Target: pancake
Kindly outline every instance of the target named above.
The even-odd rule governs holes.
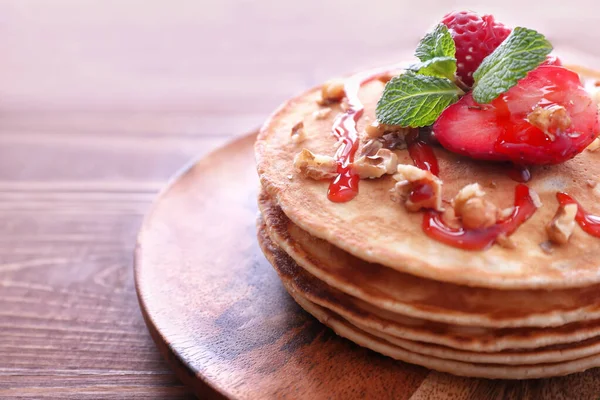
[[[401,339],[355,325],[354,327],[404,349],[410,351],[439,358],[466,362],[514,365],[531,365],[569,361],[600,354],[600,337],[594,338],[571,344],[550,346],[528,350],[508,350],[500,352],[489,353],[471,352],[420,342]],[[351,324],[350,320],[345,322]]]
[[[549,255],[539,245],[547,240],[544,227],[552,218],[558,205],[555,196],[557,191],[569,192],[591,213],[600,213],[600,205],[596,194],[587,185],[588,179],[600,176],[600,154],[585,151],[569,161],[559,165],[539,167],[532,170],[533,178],[527,185],[539,194],[543,206],[511,236],[518,248],[510,249],[496,245],[485,251],[468,251],[448,246],[426,236],[421,227],[422,213],[408,213],[405,208],[391,201],[388,191],[395,183],[390,176],[372,180],[361,180],[358,196],[347,203],[332,203],[326,195],[329,182],[303,178],[294,171],[293,159],[304,147],[317,154],[332,155],[336,139],[330,134],[333,120],[340,109],[339,105],[332,105],[333,112],[326,118],[317,119],[310,116],[319,109],[320,89],[315,88],[288,101],[275,112],[262,128],[255,146],[258,172],[263,187],[292,221],[302,229],[361,259],[416,276],[464,285],[506,289],[552,289],[587,286],[600,283],[600,261],[596,249],[600,240],[585,233],[577,226],[568,245],[558,246]],[[487,198],[500,207],[512,206],[515,185],[501,165],[479,162],[455,155],[439,147],[434,150],[440,164],[440,177],[444,183],[444,199],[449,200],[465,185],[477,182],[486,188]],[[362,132],[367,122],[375,119],[375,105],[383,90],[383,84],[376,80],[362,86],[358,94],[365,107],[364,115],[358,123],[358,131]],[[302,120],[304,124],[305,140],[298,144],[289,139],[292,128]],[[395,150],[400,163],[413,165],[407,150]]]
[[[588,369],[600,366],[600,355],[593,355],[565,362],[530,365],[507,365],[487,363],[470,363],[451,360],[420,354],[404,349],[378,337],[372,335],[355,327],[337,315],[306,300],[289,288],[287,289],[298,304],[322,323],[330,327],[340,336],[369,349],[398,360],[420,365],[435,370],[461,376],[495,379],[533,379],[566,375],[584,371]]]
[[[362,301],[330,287],[313,277],[297,265],[295,261],[275,244],[268,235],[265,223],[259,220],[258,233],[259,243],[264,253],[279,275],[284,284],[311,302],[340,315],[354,325],[369,330],[403,339],[441,345],[452,348],[477,352],[497,352],[509,349],[532,349],[559,344],[575,343],[600,336],[600,320],[574,323],[555,328],[519,328],[493,329],[452,325],[407,317],[376,308]]]
[[[557,326],[572,322],[600,318],[600,287],[596,285],[583,288],[556,290],[499,290],[471,287],[430,280],[399,272],[390,268],[364,261],[302,230],[289,219],[266,193],[259,194],[259,206],[271,238],[280,247],[306,271],[326,284],[376,307],[407,316],[452,324],[485,327]]]

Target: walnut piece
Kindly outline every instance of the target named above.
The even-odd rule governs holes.
[[[547,233],[551,241],[558,244],[566,244],[572,234],[575,227],[575,218],[578,208],[576,204],[569,204],[564,206],[560,206],[551,222],[546,226]]]
[[[469,229],[480,229],[489,227],[493,225],[506,214],[509,210],[500,210],[490,201],[484,199],[485,193],[481,186],[477,182],[463,187],[451,201],[451,205],[454,210],[455,217],[460,219],[463,227]],[[505,244],[509,242],[504,240]]]
[[[600,149],[600,137],[598,138],[597,138],[585,149],[588,151],[594,152]]]
[[[333,79],[327,81],[322,85],[321,90],[321,99],[318,103],[321,105],[325,105],[340,102],[345,96],[344,80],[338,79]]]
[[[306,138],[303,121],[300,121],[292,127],[291,134],[291,138],[293,143],[299,143],[303,142]]]
[[[396,172],[398,162],[398,158],[396,154],[387,149],[379,149],[374,156],[361,156],[353,163],[352,167],[353,171],[359,175],[360,179],[368,179],[378,178],[386,174],[392,174]]]
[[[363,156],[372,156],[376,154],[379,150],[383,148],[383,144],[382,142],[378,140],[373,139],[368,141],[367,141],[362,147],[360,154]]]
[[[390,192],[392,200],[396,202],[403,203],[408,211],[415,212],[421,209],[433,209],[439,211],[443,211],[442,202],[442,181],[430,172],[411,165],[401,164],[397,166],[397,172],[393,177],[397,182]],[[410,198],[410,192],[418,185],[428,185],[431,189],[431,196],[419,201],[415,202]]]
[[[465,203],[469,200],[476,197],[482,197],[486,194],[478,183],[474,183],[465,186],[458,192],[456,196],[452,199],[451,204],[454,209],[460,210]]]
[[[394,133],[400,136],[406,136],[410,132],[412,128],[408,128],[397,125],[390,125],[382,124],[377,121],[365,126],[365,136],[370,139],[382,137],[386,134]]]
[[[337,162],[333,157],[315,154],[304,148],[301,152],[297,154],[294,160],[294,167],[296,171],[305,177],[317,180],[335,178],[337,170]]]
[[[537,127],[544,132],[544,133],[551,141],[555,140],[557,132],[563,132],[571,126],[571,119],[566,109],[562,106],[554,104],[548,107],[543,107],[537,106],[532,112],[528,114],[527,119],[531,124]]]
[[[497,222],[497,217],[498,209],[492,202],[480,197],[475,197],[466,201],[460,209],[454,211],[461,217],[464,228],[473,229],[486,228],[493,225]]]
[[[444,223],[449,227],[455,229],[460,229],[462,226],[462,224],[458,216],[457,217],[453,207],[447,207],[442,214],[441,218]]]

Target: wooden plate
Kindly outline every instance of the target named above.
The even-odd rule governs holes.
[[[594,370],[561,378],[526,381],[500,381],[460,378],[396,361],[359,347],[337,336],[297,306],[285,291],[272,267],[267,263],[258,247],[255,235],[257,180],[252,146],[255,138],[253,134],[235,141],[189,167],[161,194],[144,223],[139,235],[136,255],[135,276],[140,305],[150,332],[160,350],[180,378],[201,398],[252,399],[428,399],[432,398],[465,399],[543,399],[597,398],[600,391],[600,374]]]

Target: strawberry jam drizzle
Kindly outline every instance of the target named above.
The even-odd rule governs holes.
[[[328,190],[328,200],[335,202],[346,202],[353,199],[358,193],[358,185],[359,177],[351,170],[351,165],[354,160],[354,156],[358,147],[358,140],[357,123],[364,111],[364,107],[358,97],[358,93],[360,86],[370,80],[375,78],[375,76],[370,76],[365,79],[359,76],[348,79],[344,85],[348,107],[346,111],[338,115],[335,120],[332,129],[333,133],[341,142],[335,155],[336,160],[338,165],[337,170],[338,175],[331,183]]]
[[[508,237],[523,223],[533,215],[537,209],[530,195],[529,188],[523,184],[518,184],[515,190],[514,212],[507,218],[487,228],[477,229],[451,228],[442,220],[440,212],[433,210],[426,210],[422,224],[423,229],[428,236],[445,244],[467,250],[484,250],[490,247],[502,233]],[[431,146],[424,142],[415,135],[407,137],[408,151],[416,167],[432,172],[436,177],[439,173],[439,164]],[[414,202],[428,199],[434,194],[430,184],[417,184],[410,194],[410,199]],[[525,177],[529,179],[531,175],[521,172],[517,177]],[[519,171],[529,171],[524,167],[514,167]]]
[[[578,208],[577,209],[577,213],[575,218],[577,222],[582,229],[589,234],[593,236],[600,237],[600,216],[592,215],[586,212],[581,206],[578,202],[569,195],[565,193],[557,193],[557,198],[561,206],[572,204],[576,204]]]
[[[341,142],[335,155],[337,163],[337,175],[330,184],[328,191],[328,199],[333,202],[346,202],[352,200],[358,193],[359,176],[353,172],[351,168],[354,157],[358,147],[358,140],[357,123],[364,112],[364,107],[358,96],[359,88],[364,84],[379,78],[382,75],[397,70],[405,68],[405,65],[398,64],[383,68],[362,73],[351,77],[345,81],[344,86],[347,104],[347,109],[342,113],[337,116],[333,123],[332,132]]]
[[[409,154],[415,166],[421,169],[426,170],[437,176],[439,173],[439,166],[435,155],[431,146],[420,139],[418,135],[418,131],[416,131],[406,137]],[[409,195],[409,199],[414,203],[421,202],[431,198],[434,194],[432,186],[427,183],[417,183],[414,187]]]
[[[518,184],[515,190],[514,212],[507,218],[487,228],[477,229],[451,228],[444,223],[439,212],[430,210],[425,213],[422,226],[428,236],[448,245],[468,250],[484,250],[490,247],[502,233],[507,236],[512,234],[517,228],[531,217],[536,212],[536,207],[530,195],[529,188],[523,184]]]

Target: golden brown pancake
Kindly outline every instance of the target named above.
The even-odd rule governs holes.
[[[331,133],[333,119],[340,110],[338,105],[333,105],[333,112],[325,119],[316,119],[311,115],[321,107],[316,102],[321,98],[318,87],[288,101],[275,112],[262,128],[255,146],[259,175],[263,187],[295,224],[312,235],[325,240],[360,259],[387,266],[398,271],[426,278],[465,285],[507,289],[543,289],[577,287],[600,283],[600,257],[596,256],[600,239],[590,236],[577,227],[568,244],[556,247],[551,254],[545,253],[539,245],[548,239],[544,227],[552,218],[558,205],[555,197],[556,191],[565,191],[574,196],[590,212],[600,214],[600,201],[586,182],[600,175],[600,152],[585,151],[569,161],[559,165],[539,167],[532,170],[533,178],[527,185],[538,193],[544,205],[510,237],[518,244],[514,250],[496,245],[485,251],[468,251],[443,244],[426,236],[421,227],[422,213],[409,213],[404,207],[391,201],[388,191],[395,183],[390,176],[372,180],[360,180],[359,196],[346,203],[332,203],[326,195],[329,182],[306,179],[294,172],[293,157],[305,147],[316,154],[333,155],[336,140]],[[513,204],[515,183],[507,176],[506,169],[500,165],[475,161],[453,154],[438,147],[435,152],[440,165],[440,176],[444,183],[444,199],[449,200],[465,185],[478,182],[486,189],[488,199],[500,207],[508,207]],[[366,110],[358,125],[359,132],[363,131],[366,123],[375,120],[375,106],[383,88],[382,82],[374,81],[361,87],[359,94]],[[304,124],[305,140],[300,143],[291,142],[291,129],[302,120]],[[400,162],[413,165],[407,150],[395,150]]]
[[[312,302],[303,295],[289,277],[288,267],[294,263],[288,256],[269,240],[264,225],[259,232],[259,242],[269,261],[277,268],[285,287],[299,305],[326,325],[332,328],[337,334],[365,347],[396,359],[425,366],[440,371],[458,375],[487,378],[518,379],[539,378],[549,376],[564,375],[585,370],[600,365],[600,356],[596,353],[599,339],[595,339],[571,346],[559,346],[519,353],[515,351],[500,353],[492,353],[474,354],[422,343],[398,340],[392,337],[381,337],[381,334],[375,335],[359,328],[335,313]],[[474,356],[482,360],[497,359],[497,363],[468,361],[458,361],[450,357],[470,358]],[[544,362],[544,360],[564,360],[559,362]],[[527,364],[518,364],[519,359],[525,360]],[[434,353],[446,356],[446,358],[431,355]],[[503,360],[505,364],[498,363]]]
[[[454,375],[496,379],[530,379],[560,376],[584,371],[588,369],[600,366],[600,355],[596,354],[585,357],[563,362],[528,365],[507,365],[488,363],[471,363],[445,359],[417,353],[397,346],[385,340],[372,335],[355,327],[337,315],[308,301],[289,288],[287,289],[299,305],[321,322],[334,330],[338,335],[348,339],[355,343],[395,359],[424,366],[438,371],[450,373]]]
[[[259,196],[259,207],[273,241],[310,274],[330,286],[382,309],[412,317],[454,324],[487,327],[559,326],[570,322],[600,318],[600,286],[559,290],[497,290],[486,288],[477,288],[426,279],[397,271],[379,264],[369,263],[354,256],[323,240],[314,237],[294,224],[263,191]]]
[[[264,253],[273,266],[288,289],[293,288],[294,292],[300,294],[309,301],[340,315],[346,320],[364,330],[374,330],[386,335],[397,337],[402,339],[436,344],[457,349],[481,352],[498,352],[509,349],[529,349],[561,344],[575,343],[600,336],[600,320],[574,323],[554,328],[513,328],[497,329],[460,326],[407,317],[377,308],[328,286],[309,274],[297,265],[295,261],[272,241],[268,234],[265,223],[259,220],[258,240]]]

